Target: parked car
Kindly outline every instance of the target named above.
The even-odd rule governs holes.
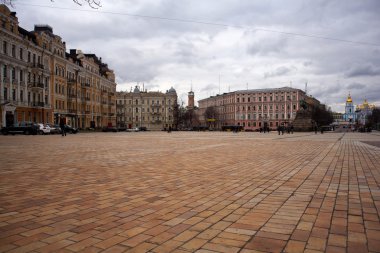
[[[69,125],[65,125],[64,128],[65,126],[65,131],[66,133],[70,133],[75,134],[79,132],[79,131],[78,129],[73,127]]]
[[[139,127],[139,129],[138,127],[139,131],[147,131],[147,128],[145,127]]]
[[[127,132],[139,132],[140,131],[138,127],[134,127],[136,128],[131,128],[127,129]]]
[[[50,134],[51,128],[50,130],[50,126],[42,124],[43,123],[38,123],[36,124],[38,127],[38,134],[40,134],[45,135]]]
[[[111,126],[106,126],[108,127],[103,127],[102,130],[102,132],[116,132],[119,130],[115,127]]]
[[[14,126],[3,127],[0,132],[4,135],[13,134],[11,135],[20,134],[31,135],[35,135],[38,133],[39,127],[39,126],[34,123],[28,122],[23,122],[19,124],[15,124]]]
[[[55,124],[56,125],[50,124],[45,124],[50,127],[50,134],[61,134],[62,131],[61,130],[60,126]]]

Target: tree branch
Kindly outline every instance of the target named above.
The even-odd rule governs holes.
[[[86,2],[90,7],[94,9],[98,9],[98,8],[102,7],[101,4],[101,0],[74,0],[72,1],[78,5],[83,6],[83,3]],[[14,5],[14,0],[1,0],[0,3],[2,3],[6,5],[11,6],[12,8],[16,7]],[[51,0],[51,2],[54,2],[54,0]]]

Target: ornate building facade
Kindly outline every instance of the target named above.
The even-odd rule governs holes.
[[[343,115],[343,120],[349,124],[355,124],[356,120],[356,116],[355,107],[353,103],[353,101],[350,94],[349,94],[346,100],[345,108],[345,112]]]
[[[314,98],[307,96],[303,90],[286,87],[282,88],[255,89],[251,90],[241,90],[222,94],[204,99],[198,101],[199,107],[197,114],[199,118],[200,122],[205,122],[202,124],[207,124],[208,119],[205,118],[205,111],[212,106],[216,112],[216,119],[212,119],[212,126],[219,129],[223,126],[230,125],[237,125],[242,126],[246,129],[254,130],[266,126],[271,128],[275,128],[281,124],[289,124],[295,119],[297,111],[300,109],[300,102],[305,101],[310,104],[319,104],[319,101]]]
[[[0,127],[25,122],[58,123],[58,117],[62,116],[66,118],[67,123],[79,128],[99,127],[111,124],[116,125],[116,98],[115,94],[116,90],[115,76],[112,70],[93,54],[84,54],[77,50],[72,50],[66,54],[66,45],[59,36],[54,34],[52,28],[47,25],[35,25],[34,31],[28,31],[20,27],[15,13],[10,11],[5,5],[0,5]]]
[[[356,117],[359,125],[361,125],[365,126],[368,122],[368,118],[371,114],[372,116],[372,112],[375,108],[375,105],[371,104],[368,103],[367,99],[365,99],[362,105],[357,105],[356,110]]]
[[[145,127],[149,130],[160,130],[175,127],[175,112],[177,104],[177,94],[175,89],[171,88],[164,93],[162,92],[149,92],[145,90],[140,90],[140,88],[136,86],[132,92],[117,92],[117,126],[120,127],[132,128],[139,127]]]

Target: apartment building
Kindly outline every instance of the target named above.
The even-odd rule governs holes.
[[[28,31],[19,26],[18,19],[15,12],[11,12],[7,6],[0,4],[0,126],[4,126],[26,122],[58,123],[58,118],[62,116],[66,118],[67,123],[79,128],[100,127],[116,123],[116,98],[115,94],[116,90],[115,76],[112,70],[95,55],[91,54],[84,54],[79,50],[70,50],[70,53],[66,53],[66,45],[60,36],[54,34],[52,28],[47,25],[35,25],[34,31]]]
[[[242,126],[246,129],[254,130],[266,126],[271,128],[275,128],[281,124],[289,124],[295,119],[297,111],[300,109],[300,101],[305,101],[309,104],[319,104],[319,100],[306,95],[303,90],[288,87],[274,88],[260,89],[242,90],[209,97],[198,101],[199,107],[197,114],[201,123],[219,129],[227,125],[237,125]],[[209,119],[206,115],[206,110],[211,110],[208,108],[212,108],[214,117]]]
[[[145,127],[149,130],[161,130],[175,127],[175,112],[177,104],[177,94],[175,89],[171,88],[165,92],[149,92],[136,86],[132,92],[117,92],[117,126],[120,127],[132,128],[139,127]]]

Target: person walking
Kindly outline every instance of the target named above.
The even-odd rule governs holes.
[[[63,118],[61,115],[59,124],[61,129],[62,134],[62,138],[64,136],[66,136],[65,125],[65,121],[64,116]]]

